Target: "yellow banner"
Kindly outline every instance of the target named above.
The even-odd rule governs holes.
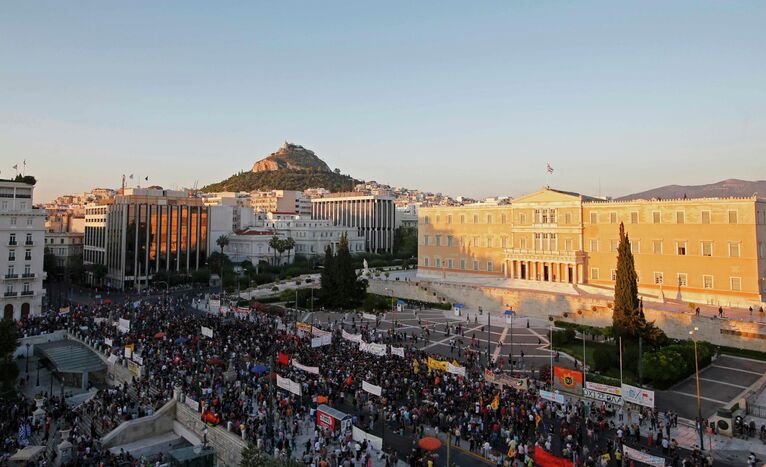
[[[430,357],[428,357],[427,365],[429,369],[435,370],[446,371],[447,371],[448,366],[448,362],[444,361],[439,361],[434,359]]]
[[[302,322],[296,322],[296,329],[311,333],[313,328],[312,325]]]

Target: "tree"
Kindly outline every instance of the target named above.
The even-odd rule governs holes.
[[[336,304],[338,285],[336,278],[336,272],[335,257],[332,250],[332,246],[328,244],[326,247],[323,268],[320,275],[320,289],[319,294],[322,304],[329,307],[334,307]]]
[[[14,321],[9,319],[2,319],[0,322],[0,393],[8,393],[13,391],[15,381],[18,374],[18,369],[16,365],[13,361],[13,354],[15,351],[20,337],[20,333]]]
[[[629,237],[625,232],[623,223],[619,225],[619,240],[614,297],[613,324],[616,335],[625,339],[632,340],[636,339],[640,334],[641,325],[638,293],[637,278]]]
[[[286,252],[287,250],[287,263],[290,264],[290,251],[294,249],[295,247],[296,242],[295,241],[292,237],[288,237],[284,242],[284,248]]]
[[[277,252],[279,252],[281,259],[282,247],[282,241],[278,236],[274,235],[269,242],[269,246],[274,253],[274,258],[273,265],[277,267]]]
[[[395,231],[394,238],[394,256],[397,258],[408,259],[417,256],[417,238],[418,230],[414,227],[399,226]]]
[[[298,467],[301,465],[293,460],[289,460],[277,459],[268,455],[262,451],[258,450],[254,445],[250,444],[242,450],[242,456],[240,464],[240,467]]]
[[[229,237],[226,235],[221,235],[216,239],[216,243],[220,248],[222,256],[224,253],[224,248],[229,245],[230,241]]]
[[[54,277],[58,275],[59,270],[56,257],[51,250],[51,249],[46,247],[44,250],[44,260],[43,264],[44,270],[48,275],[49,279],[53,279]]]

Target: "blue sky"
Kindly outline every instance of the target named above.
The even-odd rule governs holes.
[[[166,187],[200,185],[221,180],[275,150],[286,139],[311,148],[331,166],[362,179],[467,196],[516,195],[539,188],[544,182],[546,161],[556,168],[550,185],[591,194],[620,195],[670,183],[699,184],[727,178],[766,179],[766,2],[730,1],[614,2],[512,1],[480,2],[425,1],[413,2],[193,2],[68,2],[4,1],[0,18],[0,177],[9,175],[12,165],[26,158],[29,172],[39,177],[38,200],[100,186],[118,186],[122,173],[136,173]]]

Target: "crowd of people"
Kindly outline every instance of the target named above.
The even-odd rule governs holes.
[[[451,358],[465,368],[465,377],[429,369],[425,363],[430,355],[419,344],[433,332],[445,332],[432,327],[426,334],[421,327],[404,330],[384,329],[379,321],[364,320],[354,314],[320,326],[334,335],[328,346],[312,347],[310,333],[296,330],[286,317],[254,313],[235,318],[193,313],[189,309],[190,295],[92,306],[73,306],[67,314],[51,314],[18,323],[25,336],[66,328],[95,347],[115,356],[117,366],[124,363],[126,346],[142,361],[141,375],[126,384],[100,390],[92,399],[67,415],[73,429],[69,436],[77,442],[77,452],[92,459],[98,456],[109,465],[118,459],[94,448],[93,439],[106,433],[122,421],[155,411],[178,390],[187,398],[199,402],[201,419],[233,432],[262,451],[278,457],[293,457],[310,466],[370,465],[376,455],[368,444],[351,441],[350,434],[314,427],[311,422],[318,399],[353,416],[355,425],[380,437],[381,427],[400,439],[417,441],[427,430],[450,434],[454,444],[501,465],[531,465],[536,449],[573,461],[578,465],[614,465],[622,459],[621,442],[645,449],[649,433],[664,448],[670,465],[705,465],[710,461],[698,453],[683,453],[670,438],[670,423],[664,441],[650,421],[663,418],[646,408],[641,423],[615,421],[614,408],[604,403],[570,398],[562,405],[541,398],[540,389],[549,389],[548,381],[530,381],[527,391],[486,382],[479,352],[470,351],[470,345],[453,347]],[[391,355],[379,356],[360,350],[358,343],[341,338],[342,330],[362,335],[364,340],[405,348],[405,357]],[[392,453],[389,446],[376,456],[388,465],[395,465],[396,457],[412,465],[430,465],[430,454],[414,445],[411,451]],[[5,452],[11,452],[18,427],[12,418],[1,423]],[[298,396],[275,387],[275,374],[297,381],[302,388]],[[380,397],[362,389],[362,381],[384,388]],[[317,376],[289,364],[290,359],[320,370]],[[457,323],[448,332],[466,342],[470,339]],[[120,329],[114,324],[119,318],[130,321],[129,329]],[[298,446],[295,441],[301,432],[310,440]],[[29,415],[30,407],[18,406],[14,410]],[[202,326],[212,331],[212,337],[202,335]],[[84,418],[90,419],[90,427],[82,427]]]

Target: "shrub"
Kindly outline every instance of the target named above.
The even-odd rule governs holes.
[[[596,348],[593,353],[592,357],[593,357],[594,368],[600,372],[604,372],[608,370],[611,366],[612,360],[612,353],[606,349],[602,348]]]
[[[567,329],[554,331],[552,337],[554,346],[562,346],[571,343],[575,341],[575,333],[574,329],[568,328]]]
[[[274,285],[271,289],[271,291],[277,292],[275,291],[279,291],[279,287],[275,285],[275,287]]]

